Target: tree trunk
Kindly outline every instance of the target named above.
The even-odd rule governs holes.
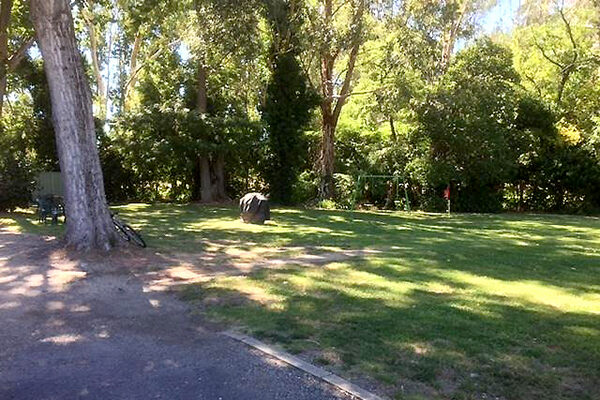
[[[201,186],[200,198],[201,202],[209,203],[215,201],[211,172],[210,158],[208,154],[199,156],[200,187]],[[207,114],[207,98],[206,71],[202,64],[200,64],[198,73],[197,102],[197,111],[201,114]]]
[[[196,201],[201,200],[201,163],[199,158],[197,158],[194,163],[192,170],[191,200]]]
[[[101,67],[98,55],[98,44],[95,26],[94,25],[94,9],[93,11],[94,4],[92,0],[89,0],[89,8],[88,12],[89,16],[86,20],[90,42],[90,52],[92,61],[92,65],[96,82],[96,92],[98,108],[98,116],[103,122],[106,118],[106,111],[105,107],[106,103],[104,96],[106,91],[101,71]]]
[[[201,192],[201,196],[200,200],[205,203],[209,203],[214,201],[213,195],[211,174],[210,169],[210,161],[208,156],[202,156],[199,158],[200,168],[200,178]]]
[[[334,167],[335,153],[335,131],[336,127],[331,114],[327,115],[327,109],[322,109],[323,114],[322,119],[322,138],[320,151],[319,168],[319,172],[321,180],[319,188],[319,197],[322,199],[332,199],[335,195]]]
[[[215,176],[214,189],[215,194],[215,198],[220,201],[223,201],[227,199],[225,188],[225,157],[223,153],[219,153],[216,157],[213,163],[213,167]]]
[[[444,35],[442,46],[442,52],[440,60],[440,72],[444,74],[447,70],[450,63],[450,59],[454,50],[458,34],[463,23],[465,16],[469,10],[470,0],[462,0],[461,6],[455,19],[451,21],[451,23]]]
[[[336,122],[334,116],[334,93],[333,70],[335,59],[331,52],[331,48],[321,53],[321,69],[320,73],[321,83],[321,90],[323,99],[320,107],[322,116],[321,126],[322,134],[318,164],[318,171],[320,176],[319,199],[329,199],[333,198],[335,190],[335,186],[333,177],[335,153],[334,149]],[[332,12],[332,0],[326,0],[324,9],[326,26],[331,24]]]
[[[142,35],[138,32],[135,37],[132,49],[129,70],[130,78],[125,86],[123,95],[123,101],[124,109],[128,111],[129,101],[129,95],[131,91],[136,84],[137,76],[138,63],[137,62],[139,53],[141,46]]]
[[[198,75],[198,80],[197,103],[197,107],[199,112],[203,114],[207,113],[208,109],[207,94],[207,74],[206,69],[201,62],[199,66]]]
[[[7,75],[17,67],[24,57],[27,51],[33,43],[33,38],[31,38],[21,44],[21,45],[9,59],[8,50],[8,40],[9,36],[8,31],[13,4],[12,0],[1,0],[0,11],[0,119],[2,119],[4,99],[7,88]]]
[[[365,0],[361,0],[356,3],[351,25],[354,30],[352,34],[352,45],[348,58],[345,76],[338,95],[335,95],[334,74],[334,66],[341,49],[333,50],[332,38],[327,38],[328,48],[322,49],[320,54],[321,62],[321,68],[320,75],[323,100],[321,105],[322,117],[322,136],[320,152],[318,162],[318,170],[320,175],[319,198],[324,199],[332,199],[335,193],[335,183],[333,179],[335,155],[334,149],[335,143],[335,132],[341,112],[349,93],[355,66],[360,46],[363,26],[362,21],[366,5]],[[326,0],[323,9],[324,25],[333,31],[334,19],[333,0]],[[334,104],[334,98],[337,99]]]
[[[393,143],[396,143],[397,141],[397,135],[395,127],[394,118],[390,116],[389,118],[389,122],[391,133],[391,139]]]
[[[524,212],[524,183],[523,181],[519,181],[517,188],[518,188],[518,198],[519,196],[518,205],[518,211],[520,212]]]
[[[0,119],[3,114],[3,106],[7,83],[8,61],[8,28],[10,21],[12,6],[12,0],[2,0],[0,7]]]
[[[82,250],[99,249],[108,250],[119,240],[111,220],[104,189],[102,172],[98,154],[92,108],[91,93],[75,38],[72,15],[68,0],[31,0],[30,4],[31,16],[44,62],[51,97],[53,120],[56,136],[60,165],[64,183],[67,222],[66,237],[67,244]]]

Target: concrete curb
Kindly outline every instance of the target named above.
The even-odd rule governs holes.
[[[314,376],[332,385],[345,392],[363,400],[383,400],[382,398],[330,372],[306,362],[286,352],[276,349],[271,346],[249,336],[232,331],[225,331],[221,334],[241,342],[286,363]]]

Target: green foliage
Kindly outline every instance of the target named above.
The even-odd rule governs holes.
[[[11,156],[7,156],[3,154],[0,160],[0,211],[10,211],[20,207],[25,207],[31,203],[32,191],[34,184],[34,178],[30,166],[25,163],[21,160],[18,160]]]
[[[530,167],[529,182],[532,188],[525,194],[527,198],[525,204],[530,209],[543,209],[555,211],[586,212],[598,212],[600,208],[600,197],[598,189],[600,185],[600,166],[596,160],[590,152],[578,146],[564,144],[553,148],[551,152],[544,157],[537,158]]]
[[[523,24],[514,31],[510,38],[515,57],[515,67],[523,78],[523,85],[553,107],[560,121],[577,126],[582,142],[590,141],[595,124],[594,120],[600,105],[600,90],[598,84],[599,63],[597,49],[598,44],[597,25],[600,13],[600,8],[594,7],[588,2],[578,2],[577,6],[560,9],[560,3],[552,4],[546,9],[537,9],[538,14],[532,19],[532,23]]]
[[[418,140],[427,143],[425,156],[428,166],[427,183],[435,187],[453,182],[459,188],[459,196],[463,201],[457,203],[461,211],[496,211],[500,209],[502,197],[498,193],[501,183],[508,179],[516,161],[511,151],[510,140],[515,121],[516,97],[514,86],[518,81],[518,76],[512,65],[512,57],[510,51],[485,39],[458,54],[456,60],[441,83],[435,87],[417,113],[421,125]]]
[[[335,201],[337,205],[337,208],[344,209],[349,209],[353,204],[353,199],[356,189],[356,185],[355,178],[351,175],[337,173],[334,174],[335,192]]]
[[[0,130],[0,211],[11,211],[18,207],[24,207],[31,203],[34,177],[33,170],[30,159],[27,154],[27,144],[24,140],[24,136],[21,131],[12,130],[2,127]]]
[[[170,200],[185,201],[191,199],[198,156],[219,150],[227,154],[229,166],[238,176],[242,175],[241,169],[252,170],[252,163],[256,158],[251,156],[255,150],[250,144],[258,140],[261,126],[242,117],[206,117],[185,108],[154,108],[129,113],[119,120],[118,135],[104,147],[108,155],[117,150],[117,160],[121,160],[111,173],[126,179],[118,186],[127,193],[131,193],[128,187],[133,187],[134,198],[150,200]],[[214,137],[219,137],[219,142],[215,141]]]
[[[309,170],[305,170],[299,174],[298,178],[295,183],[293,189],[293,193],[292,202],[295,204],[299,204],[304,205],[308,204],[312,201],[317,198],[318,191],[319,179],[317,175],[314,171]]]
[[[334,200],[330,199],[322,199],[317,203],[317,207],[321,209],[328,210],[334,210],[338,208],[338,205]]]
[[[47,81],[41,60],[33,60],[26,57],[21,63],[13,76],[12,85],[20,91],[26,89],[28,93],[22,93],[14,106],[7,110],[6,123],[7,128],[13,130],[20,126],[24,127],[27,134],[26,139],[31,161],[38,169],[50,171],[59,171],[55,135],[52,121],[50,95]]]
[[[265,124],[267,131],[269,150],[266,174],[270,189],[270,197],[273,201],[289,205],[293,199],[293,188],[308,157],[306,140],[304,130],[311,117],[311,110],[318,105],[319,98],[309,86],[298,60],[298,41],[294,39],[298,22],[298,14],[292,14],[291,5],[283,0],[266,1],[267,17],[273,32],[271,51],[272,74],[267,85],[266,100],[261,117]]]
[[[598,56],[600,9],[595,2],[579,0],[572,4],[526,1],[519,9],[512,30],[481,39],[483,15],[498,3],[493,0],[366,2],[365,14],[356,14],[363,2],[335,0],[330,21],[324,14],[323,2],[297,0],[75,1],[74,13],[77,37],[96,102],[99,148],[110,201],[141,200],[194,200],[200,196],[199,158],[208,158],[212,184],[217,180],[217,161],[224,157],[227,194],[235,196],[251,190],[270,191],[273,200],[290,204],[315,204],[318,186],[314,170],[320,146],[320,110],[312,111],[318,99],[313,89],[321,86],[323,59],[332,60],[333,103],[338,103],[354,42],[361,45],[335,135],[335,169],[339,194],[334,199],[336,207],[349,207],[351,183],[360,175],[392,175],[407,183],[408,197],[413,208],[440,211],[447,209],[442,190],[451,183],[453,210],[476,211],[524,210],[592,212],[600,207],[597,190],[600,160],[600,65]],[[17,163],[28,175],[39,170],[58,170],[48,91],[41,60],[33,52],[9,73],[3,120],[5,128],[1,141],[18,152]],[[31,34],[27,1],[14,0],[7,53],[13,54]],[[361,202],[390,207],[389,198],[404,199],[405,194],[391,193],[388,182],[365,184]],[[98,82],[91,50],[94,43],[103,81]],[[198,111],[205,85],[207,105],[202,118]]]
[[[51,121],[49,92],[42,65],[40,62],[25,58],[8,81],[9,87],[13,88],[14,92],[12,99],[5,100],[0,132],[0,210],[12,210],[18,207],[24,207],[30,204],[32,200],[32,193],[35,186],[35,176],[38,171],[51,171],[58,170],[58,159],[56,152],[54,132]]]

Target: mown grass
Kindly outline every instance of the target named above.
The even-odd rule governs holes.
[[[131,205],[118,208],[120,215],[141,230],[151,247],[176,251],[201,250],[206,240],[221,240],[246,249],[286,246],[325,246],[354,249],[372,247],[381,251],[364,259],[312,267],[288,266],[278,270],[263,270],[246,277],[225,277],[187,288],[182,295],[210,318],[232,324],[353,378],[368,376],[376,380],[381,391],[395,398],[502,399],[597,399],[600,392],[600,219],[589,217],[530,215],[443,215],[279,209],[271,213],[275,223],[263,226],[245,225],[238,220],[236,209],[165,205]],[[49,227],[40,227],[24,216],[0,217],[0,222],[28,232],[44,232]]]

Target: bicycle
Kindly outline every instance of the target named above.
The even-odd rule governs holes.
[[[117,230],[122,238],[128,242],[132,241],[137,245],[143,248],[147,246],[141,235],[137,232],[130,226],[119,219],[116,213],[111,213],[111,217],[116,230]]]

